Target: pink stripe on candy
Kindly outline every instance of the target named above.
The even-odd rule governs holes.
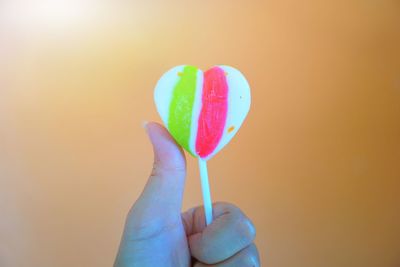
[[[225,71],[219,67],[213,67],[204,73],[204,78],[202,94],[202,106],[198,121],[198,130],[196,140],[196,152],[201,158],[205,158],[213,152],[217,146],[223,134],[227,116],[228,102],[228,88]]]

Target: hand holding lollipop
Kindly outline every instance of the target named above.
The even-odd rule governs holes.
[[[253,242],[255,237],[255,227],[247,216],[237,207],[228,203],[219,202],[212,206],[209,187],[206,162],[229,142],[241,125],[249,109],[250,103],[249,87],[244,77],[236,69],[226,66],[216,66],[205,72],[191,66],[180,66],[172,69],[162,76],[156,87],[155,98],[157,108],[168,130],[156,123],[147,123],[145,129],[153,145],[154,161],[152,172],[142,193],[131,209],[127,217],[124,233],[114,267],[137,266],[145,267],[162,266],[180,267],[199,266],[261,266],[256,246]],[[186,149],[189,153],[198,158],[202,183],[204,207],[194,207],[185,212],[181,212],[186,170],[185,158],[182,150],[177,143]]]

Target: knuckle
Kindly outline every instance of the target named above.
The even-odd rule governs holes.
[[[258,261],[256,257],[249,255],[244,257],[244,261],[242,265],[240,266],[247,267],[258,267],[260,266]]]
[[[225,213],[240,214],[241,212],[239,208],[235,205],[231,203],[222,201],[218,201],[213,203],[214,208],[221,211],[221,213]]]
[[[166,224],[164,221],[156,219],[145,223],[132,223],[129,227],[128,231],[126,234],[126,240],[130,243],[135,243],[151,240],[161,236],[169,232],[178,227],[178,223],[174,223]]]
[[[161,172],[160,174],[160,167],[159,169],[158,164],[154,164],[151,171],[150,177],[155,177],[160,176]]]
[[[240,235],[244,240],[244,242],[252,242],[255,238],[256,234],[256,230],[254,225],[247,217],[243,217],[243,218],[239,220],[239,222],[237,226],[238,229],[237,230]]]
[[[129,211],[126,217],[125,222],[124,237],[127,242],[131,243],[140,242],[148,240],[153,239],[171,231],[178,227],[182,220],[168,220],[168,221],[163,218],[154,217],[150,218],[143,214],[142,210],[137,205],[133,205]]]
[[[258,267],[260,266],[260,261],[258,251],[255,245],[253,244],[251,244],[246,250],[246,252],[243,258],[243,264],[241,265],[245,266]]]
[[[199,257],[198,259],[202,261],[204,263],[211,265],[211,264],[215,264],[220,261],[224,259],[222,258],[218,248],[210,245],[203,245],[200,250],[199,253]]]
[[[184,165],[174,164],[166,164],[156,161],[153,165],[153,167],[150,176],[153,177],[161,176],[172,173],[175,174],[184,174],[186,170],[185,166]]]

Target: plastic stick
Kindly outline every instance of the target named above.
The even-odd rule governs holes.
[[[209,182],[208,177],[207,162],[199,157],[199,167],[201,179],[201,183],[203,199],[206,222],[206,226],[207,225],[211,224],[213,218],[212,217],[212,204],[210,190]]]

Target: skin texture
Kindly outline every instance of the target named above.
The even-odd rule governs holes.
[[[195,207],[181,214],[182,200],[186,175],[186,163],[183,151],[175,142],[164,127],[156,123],[148,123],[145,127],[154,150],[154,165],[150,176],[142,193],[127,215],[124,232],[114,266],[119,267],[135,266],[146,267],[162,266],[167,267],[200,267],[204,266],[233,267],[260,266],[257,249],[253,242],[255,237],[255,227],[239,208],[229,203],[213,203],[213,221],[209,226],[205,225],[204,211],[202,207]]]

